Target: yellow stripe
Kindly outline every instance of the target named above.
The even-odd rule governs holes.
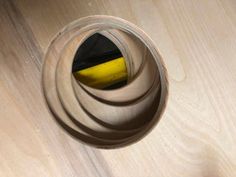
[[[97,88],[103,88],[107,87],[124,80],[127,79],[127,69],[125,63],[125,61],[123,57],[121,57],[104,63],[93,66],[92,67],[81,70],[74,73],[75,78],[79,80],[81,82],[89,86]]]

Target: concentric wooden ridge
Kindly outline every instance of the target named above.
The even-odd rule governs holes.
[[[59,124],[71,135],[75,138],[85,143],[96,147],[105,148],[115,148],[125,146],[137,141],[143,137],[156,125],[162,114],[165,108],[168,92],[168,88],[167,73],[160,55],[150,38],[139,28],[127,21],[116,17],[104,16],[90,16],[82,18],[70,24],[63,29],[56,35],[48,48],[44,61],[42,81],[43,92],[48,106]],[[72,75],[71,70],[74,54],[81,44],[90,36],[98,32],[105,36],[117,45],[126,59],[127,66],[130,73],[130,79],[128,85],[119,89],[109,91],[94,89],[76,81]]]

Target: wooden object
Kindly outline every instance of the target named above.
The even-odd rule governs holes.
[[[135,142],[142,137],[156,124],[164,110],[167,99],[167,87],[166,72],[158,52],[152,42],[143,31],[127,21],[118,18],[107,16],[90,16],[79,20],[67,26],[58,34],[49,47],[44,60],[42,83],[45,97],[49,107],[55,117],[64,123],[69,127],[63,127],[66,131],[71,132],[67,130],[74,125],[68,124],[68,120],[75,124],[78,128],[72,130],[76,131],[76,135],[69,133],[83,142],[88,143],[97,147],[110,148],[118,147]],[[110,30],[108,29],[113,29],[120,30],[120,33],[129,32],[135,37],[139,39],[148,49],[145,53],[140,55],[141,59],[132,58],[135,66],[142,60],[143,66],[140,71],[130,84],[129,90],[134,85],[142,88],[143,86],[146,90],[143,94],[143,89],[131,89],[129,92],[126,87],[115,90],[112,90],[113,94],[118,94],[130,101],[130,93],[135,92],[138,97],[134,98],[136,101],[127,105],[126,101],[117,105],[102,102],[92,97],[88,94],[81,94],[84,92],[79,83],[73,81],[71,70],[74,56],[78,48],[82,43],[87,38],[97,32]],[[130,56],[137,51],[143,51],[138,48],[133,47],[134,50],[129,50]],[[128,134],[123,132],[124,129],[130,132]],[[128,47],[131,42],[127,41],[126,44]],[[110,129],[116,127],[114,132]],[[88,135],[82,135],[84,131]],[[106,130],[108,125],[110,130]],[[149,85],[149,88],[144,86]],[[104,90],[104,93],[109,92]],[[133,134],[130,133],[134,130]],[[75,96],[75,90],[77,97]]]
[[[235,115],[236,94],[235,90],[236,86],[236,6],[234,0],[183,0],[121,1],[33,0],[1,1],[0,2],[0,120],[0,177],[23,177],[39,176],[55,177],[70,176],[84,176],[88,177],[101,176],[118,177],[122,176],[137,177],[149,176],[154,177],[196,177],[200,176],[211,177],[236,177],[236,136],[236,122]],[[163,58],[168,71],[170,88],[168,104],[162,118],[156,127],[150,134],[136,144],[115,150],[102,150],[83,145],[71,137],[56,124],[54,119],[47,109],[41,90],[41,72],[44,55],[54,35],[61,29],[72,21],[85,16],[102,14],[118,16],[135,24],[142,29],[151,37]]]

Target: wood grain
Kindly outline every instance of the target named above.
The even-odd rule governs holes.
[[[141,30],[127,21],[110,16],[90,16],[71,23],[56,35],[49,47],[44,58],[42,81],[42,87],[48,106],[56,119],[64,129],[77,139],[83,142],[97,147],[108,148],[120,147],[137,141],[149,132],[156,124],[159,121],[165,107],[168,93],[168,86],[166,74],[161,58],[150,38]],[[145,88],[141,90],[141,94],[139,90],[129,90],[143,96],[135,98],[133,102],[117,105],[102,102],[87,94],[87,98],[76,92],[76,97],[73,87],[80,88],[80,83],[73,84],[71,70],[73,59],[77,49],[86,38],[98,31],[105,31],[110,28],[120,30],[123,34],[122,30],[135,34],[134,37],[139,38],[148,49],[141,57],[142,63],[140,71],[130,84],[133,85],[139,85]],[[126,95],[127,99],[130,100],[129,96],[133,94],[127,91],[127,87],[112,91],[115,94]],[[88,109],[92,104],[96,112],[91,112]],[[115,124],[111,119],[115,119],[116,116],[121,117]],[[82,100],[90,100],[91,100],[82,106]],[[149,89],[142,85],[150,85]],[[106,124],[104,121],[106,118],[105,114],[108,118]],[[144,68],[148,65],[148,70]],[[129,53],[136,52],[132,50]],[[104,114],[101,118],[100,114]],[[127,44],[131,43],[127,41]],[[73,124],[78,127],[76,128]]]
[[[141,177],[145,176],[166,177],[200,177],[232,177],[236,176],[236,86],[236,0],[172,0],[122,1],[103,0],[99,1],[55,0],[27,0],[9,1],[0,0],[0,130],[0,177],[31,176],[46,176],[50,177],[71,176],[115,176],[126,176]],[[118,16],[134,23],[144,30],[154,41],[164,59],[170,78],[170,91],[168,105],[162,119],[153,131],[143,140],[131,146],[116,150],[99,150],[81,144],[69,136],[57,125],[49,112],[43,99],[40,82],[43,56],[52,38],[59,30],[72,21],[84,16],[97,14],[104,14]]]

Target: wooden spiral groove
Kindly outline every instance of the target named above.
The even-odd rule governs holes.
[[[105,148],[112,148],[121,147],[133,143],[140,139],[150,131],[159,120],[164,110],[167,101],[168,89],[167,72],[160,56],[156,48],[150,38],[140,29],[129,22],[119,18],[108,16],[89,16],[78,20],[68,25],[55,36],[48,49],[44,59],[43,73],[42,80],[43,90],[48,106],[59,124],[69,133],[74,137],[83,142],[96,147]],[[127,85],[121,88],[112,90],[101,90],[89,87],[75,80],[71,72],[74,55],[81,44],[94,33],[99,33],[107,37],[118,46],[126,60],[126,64],[129,72],[129,81]]]

